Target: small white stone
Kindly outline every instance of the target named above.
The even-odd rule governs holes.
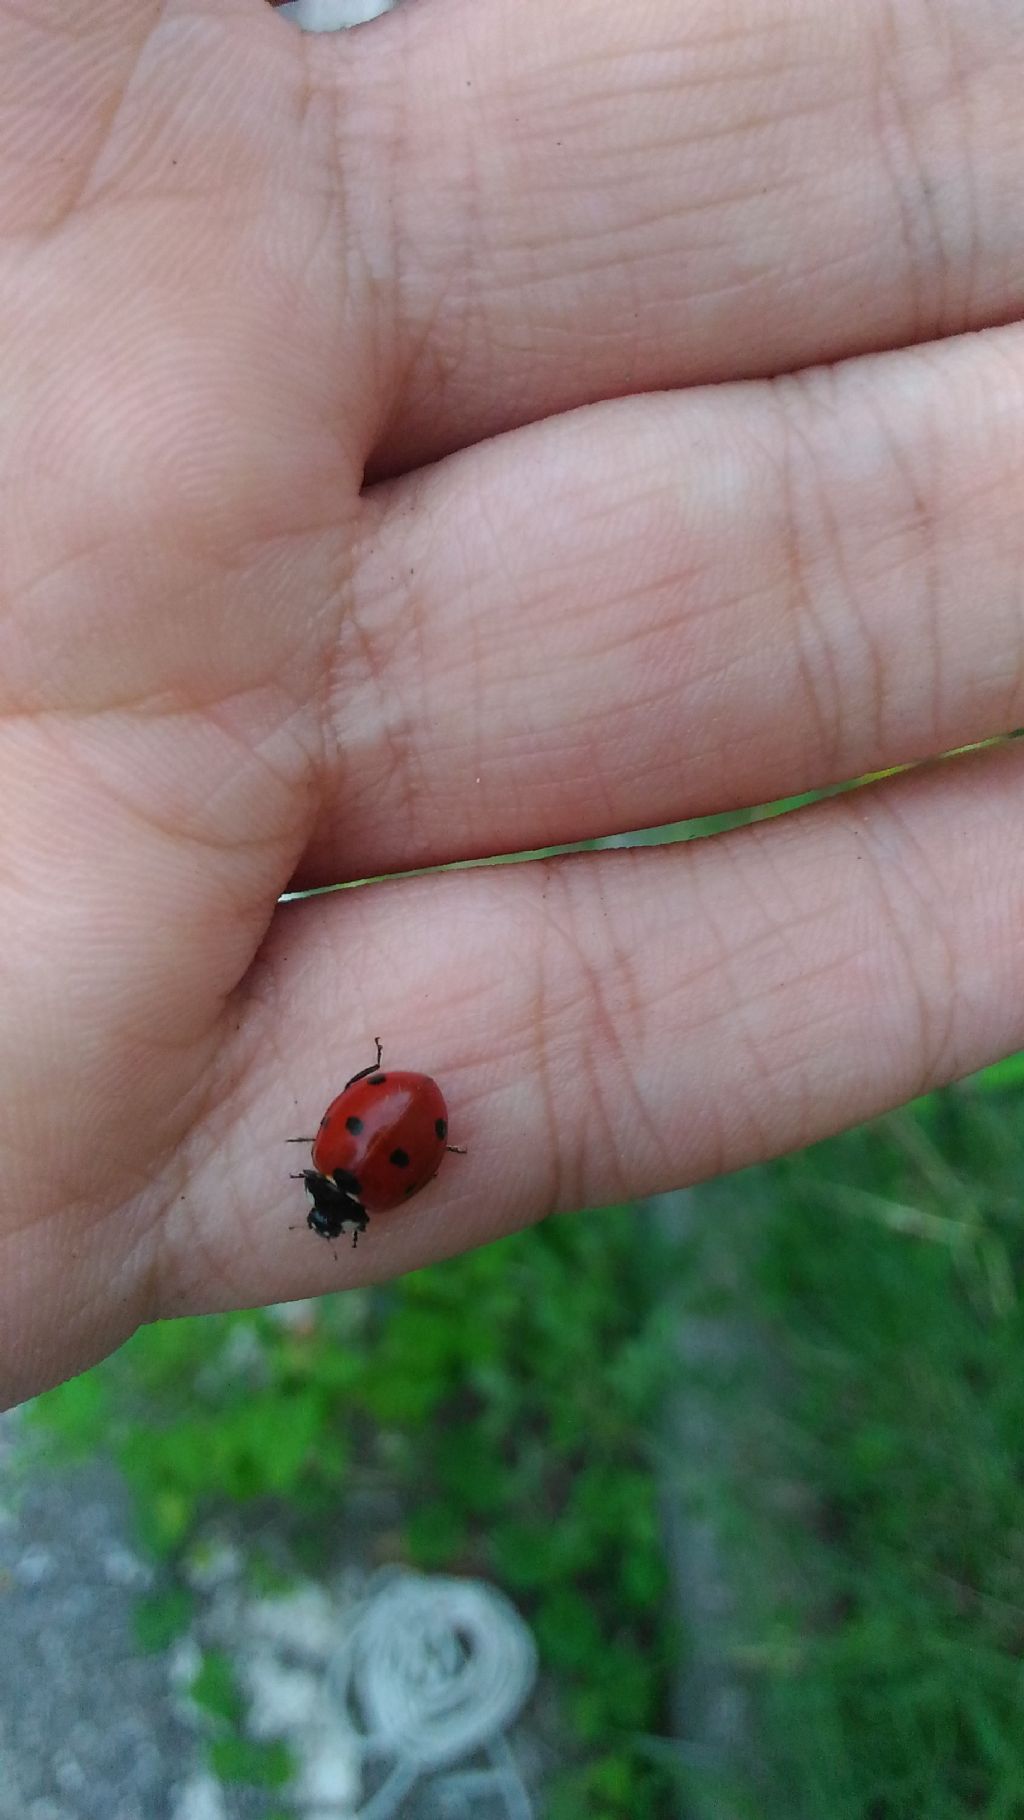
[[[258,1386],[267,1382],[268,1364],[266,1343],[255,1327],[247,1322],[242,1322],[230,1328],[221,1347],[205,1364],[198,1375],[197,1384],[201,1391],[216,1392],[226,1379],[238,1384]]]
[[[247,1717],[247,1727],[258,1739],[274,1738],[309,1727],[322,1715],[325,1703],[322,1677],[310,1671],[283,1667],[273,1655],[261,1653],[245,1663],[244,1674],[251,1701]]]
[[[301,1298],[294,1301],[274,1304],[268,1307],[265,1312],[272,1321],[288,1330],[302,1331],[316,1326],[319,1309],[319,1305],[315,1298]]]
[[[60,1751],[55,1755],[52,1766],[55,1781],[65,1794],[80,1794],[87,1786],[88,1780],[86,1773],[76,1758],[69,1751]]]
[[[249,1607],[245,1626],[254,1636],[312,1659],[324,1660],[337,1645],[341,1629],[339,1616],[329,1595],[311,1583],[285,1595],[259,1600]]]
[[[113,1584],[134,1588],[147,1588],[152,1584],[153,1570],[126,1546],[114,1541],[102,1549],[100,1555],[101,1566],[106,1579]]]
[[[215,1777],[198,1771],[184,1783],[177,1785],[172,1796],[171,1820],[227,1820],[227,1811],[221,1786]]]
[[[185,1576],[191,1586],[197,1590],[208,1592],[238,1578],[242,1570],[243,1562],[240,1550],[232,1544],[219,1541],[199,1542],[193,1549],[184,1566]]]
[[[333,1727],[330,1731],[324,1730],[308,1741],[303,1751],[294,1790],[296,1801],[312,1808],[326,1808],[335,1820],[344,1820],[348,1811],[354,1811],[361,1792],[361,1754],[357,1741]]]
[[[202,1651],[196,1640],[190,1636],[184,1636],[175,1640],[168,1653],[167,1664],[168,1676],[172,1686],[183,1692],[187,1692],[201,1669],[203,1660]]]
[[[39,1585],[52,1578],[56,1570],[56,1561],[52,1551],[40,1545],[33,1545],[27,1549],[15,1563],[12,1570],[13,1577],[21,1586],[32,1587]]]

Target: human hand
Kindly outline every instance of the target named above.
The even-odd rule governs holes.
[[[149,1318],[290,1298],[393,1275],[560,1209],[650,1193],[808,1142],[1024,1044],[1022,750],[1008,746],[944,763],[717,840],[405,879],[278,906],[280,892],[596,836],[776,798],[999,735],[1024,720],[1024,217],[1024,27],[1018,7],[945,0],[927,9],[825,0],[659,0],[641,8],[424,0],[344,38],[304,39],[257,0],[115,0],[91,9],[0,0],[0,554],[1,1013],[0,1381],[13,1400],[95,1360]],[[380,1033],[387,1061],[437,1076],[468,1154],[352,1252],[311,1236],[283,1140],[307,1130]]]

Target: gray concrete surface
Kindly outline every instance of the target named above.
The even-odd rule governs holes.
[[[126,1495],[113,1469],[96,1464],[71,1472],[31,1472],[23,1479],[13,1466],[9,1418],[0,1472],[0,1820],[172,1820],[181,1786],[196,1766],[196,1735],[175,1713],[167,1695],[166,1659],[141,1653],[134,1639],[133,1606],[150,1581],[150,1570],[132,1545]]]

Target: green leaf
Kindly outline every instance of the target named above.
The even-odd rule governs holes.
[[[209,1741],[208,1756],[212,1770],[223,1781],[280,1790],[293,1778],[294,1766],[291,1754],[285,1745],[278,1741],[266,1743],[233,1735]]]
[[[110,1396],[103,1368],[99,1367],[74,1378],[36,1398],[27,1411],[29,1421],[47,1429],[57,1444],[57,1450],[64,1459],[79,1459],[86,1455],[105,1438],[110,1420]]]
[[[201,1665],[189,1689],[192,1700],[205,1711],[232,1724],[237,1724],[245,1711],[245,1703],[239,1689],[233,1664],[226,1655],[215,1651],[206,1651],[203,1657]]]
[[[551,1591],[545,1598],[536,1616],[536,1629],[539,1641],[548,1661],[553,1665],[572,1671],[584,1671],[597,1659],[602,1650],[602,1635],[594,1603],[569,1586]]]
[[[176,1587],[141,1598],[134,1607],[133,1622],[136,1639],[141,1649],[148,1653],[156,1653],[165,1649],[189,1628],[194,1610],[194,1601],[190,1591]]]
[[[512,1520],[495,1526],[490,1535],[491,1560],[496,1577],[517,1592],[529,1592],[562,1578],[561,1570],[552,1549],[547,1546],[551,1534],[550,1526],[531,1522]]]
[[[145,1509],[144,1528],[150,1544],[159,1556],[170,1553],[185,1539],[196,1516],[196,1500],[183,1492],[167,1486],[154,1493]]]
[[[441,1501],[424,1505],[414,1512],[405,1525],[405,1538],[410,1557],[417,1566],[426,1570],[443,1568],[455,1561],[466,1546],[466,1531],[464,1521],[459,1513]]]
[[[618,1584],[622,1595],[632,1610],[640,1612],[655,1612],[663,1608],[667,1591],[667,1568],[660,1545],[653,1541],[647,1546],[635,1546],[624,1550],[619,1562]]]
[[[636,1776],[632,1759],[625,1752],[600,1758],[591,1766],[588,1785],[595,1796],[610,1803],[615,1807],[630,1812],[630,1804],[635,1792]]]
[[[478,1427],[462,1424],[438,1437],[434,1458],[439,1483],[450,1498],[475,1516],[488,1515],[502,1508],[507,1500],[509,1473]]]

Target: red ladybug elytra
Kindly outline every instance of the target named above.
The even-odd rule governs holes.
[[[312,1143],[311,1166],[299,1173],[313,1202],[306,1217],[309,1228],[326,1239],[336,1239],[347,1224],[353,1228],[353,1246],[366,1228],[370,1214],[388,1211],[409,1198],[434,1179],[446,1151],[460,1149],[447,1143],[447,1107],[439,1085],[429,1076],[409,1071],[384,1071],[381,1067],[382,1045],[376,1038],[377,1061],[353,1076],[325,1111],[315,1138],[290,1141]]]

